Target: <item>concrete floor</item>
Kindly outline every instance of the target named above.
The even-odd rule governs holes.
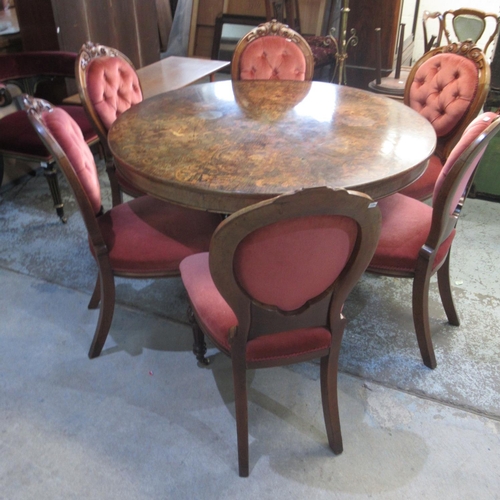
[[[375,336],[365,341],[374,345],[393,320],[403,337],[409,307],[394,303],[384,312],[378,302],[369,310],[369,290],[376,290],[385,302],[397,294],[384,282],[364,280],[347,309],[352,320],[346,330],[346,347],[342,354],[339,393],[344,453],[334,457],[327,445],[320,400],[318,364],[313,363],[249,372],[250,478],[238,478],[233,395],[229,361],[212,348],[213,363],[209,369],[198,368],[191,352],[191,333],[185,322],[151,309],[149,302],[157,300],[147,285],[134,285],[141,297],[132,308],[119,298],[110,335],[101,358],[90,360],[86,357],[98,314],[85,308],[91,293],[85,281],[80,288],[79,273],[89,271],[91,284],[95,269],[79,270],[69,277],[62,260],[76,257],[64,244],[68,231],[80,228],[77,214],[68,200],[69,224],[61,226],[50,209],[44,180],[36,178],[17,192],[4,193],[0,208],[0,311],[0,500],[57,499],[182,499],[186,498],[337,499],[500,499],[500,411],[495,394],[500,390],[498,376],[497,312],[500,299],[498,256],[500,204],[469,200],[457,238],[457,250],[466,250],[452,267],[459,312],[466,320],[460,327],[437,333],[438,368],[432,372],[421,365],[409,324],[408,347],[396,345],[391,355],[379,359],[375,348],[362,357],[365,347],[357,333],[363,309],[380,316]],[[482,351],[471,341],[460,352],[452,344],[463,335],[482,345]],[[163,297],[163,306],[185,308],[185,297],[179,292],[175,304]],[[374,360],[386,366],[386,370],[371,371]],[[83,247],[79,259],[93,266]],[[36,260],[36,253],[47,252],[44,265]],[[388,376],[387,369],[399,355],[400,361]],[[56,242],[53,233],[65,235]]]

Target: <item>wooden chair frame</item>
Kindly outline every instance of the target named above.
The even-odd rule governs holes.
[[[101,141],[103,148],[106,165],[106,169],[110,182],[113,206],[119,205],[122,201],[122,192],[124,191],[128,194],[135,197],[144,194],[129,187],[125,188],[119,182],[113,156],[109,148],[107,139],[108,131],[95,109],[89,96],[87,84],[86,71],[90,62],[94,59],[102,57],[115,57],[119,58],[128,64],[135,70],[133,63],[127,56],[116,49],[88,41],[81,48],[75,63],[75,73],[78,90],[82,104]]]
[[[109,259],[107,246],[97,219],[103,213],[102,206],[100,213],[96,215],[89,198],[68,158],[59,144],[42,122],[42,113],[50,112],[54,109],[52,105],[46,101],[28,96],[24,96],[24,106],[32,124],[46,146],[52,153],[57,163],[68,181],[77,202],[88,233],[89,240],[98,268],[98,275],[95,287],[88,306],[89,310],[98,308],[100,302],[100,309],[98,322],[89,352],[89,359],[99,356],[106,340],[112,321],[115,303],[115,288],[114,277],[118,276],[127,278],[144,279],[170,277],[180,275],[179,270],[173,271],[161,271],[119,272],[113,269]]]
[[[443,34],[443,18],[441,12],[434,12],[424,11],[422,19],[423,30],[424,46],[424,53],[428,52],[433,48],[441,46],[441,42]],[[438,34],[430,36],[428,32],[428,23],[431,20],[437,20]]]
[[[444,164],[449,154],[458,141],[469,124],[481,111],[489,91],[490,77],[490,68],[483,52],[470,41],[460,43],[453,43],[433,49],[422,56],[414,65],[409,73],[405,88],[404,97],[404,104],[410,106],[410,90],[416,74],[421,65],[429,59],[439,54],[446,53],[456,54],[467,58],[474,62],[477,68],[478,74],[478,84],[476,94],[468,110],[452,130],[444,136],[437,138],[437,144],[435,153]]]
[[[381,271],[368,267],[369,272],[389,276],[407,278],[413,278],[412,305],[414,324],[419,347],[424,364],[431,369],[435,368],[437,364],[431,336],[428,310],[430,278],[437,273],[439,292],[446,315],[450,324],[458,327],[460,323],[453,299],[449,273],[451,248],[446,257],[438,266],[434,267],[434,262],[441,244],[448,238],[456,227],[461,212],[474,178],[474,172],[470,177],[465,189],[456,206],[453,206],[454,196],[469,168],[472,163],[500,130],[500,116],[493,121],[459,157],[445,179],[439,192],[433,203],[432,222],[428,237],[425,243],[421,248],[414,272],[391,271],[387,270]]]
[[[257,39],[266,36],[277,36],[282,37],[297,45],[304,55],[306,63],[305,76],[306,81],[312,80],[314,72],[314,64],[313,55],[310,47],[303,37],[298,33],[284,24],[280,23],[273,19],[272,21],[261,24],[252,30],[240,40],[235,49],[231,66],[231,76],[233,80],[240,80],[240,58],[246,47]]]
[[[445,11],[442,15],[442,30],[449,45],[450,44],[457,41],[461,42],[465,40],[459,40],[456,34],[454,24],[456,19],[461,16],[471,16],[482,20],[484,24],[483,29],[477,40],[472,40],[473,43],[477,44],[478,40],[482,37],[487,27],[487,19],[490,18],[494,20],[495,24],[495,28],[482,49],[485,54],[487,53],[489,47],[494,41],[498,33],[500,24],[500,18],[497,14],[484,12],[479,10],[468,8],[460,8],[458,9]],[[451,33],[450,24],[453,29],[453,37]]]
[[[229,332],[231,347],[230,351],[213,339],[216,346],[232,359],[236,413],[239,467],[240,476],[249,476],[248,422],[246,377],[246,369],[269,367],[321,358],[321,391],[324,415],[329,444],[335,454],[341,453],[343,448],[338,410],[337,387],[338,355],[346,320],[342,314],[342,307],[348,295],[363,273],[373,254],[380,232],[380,212],[376,204],[365,194],[321,187],[306,190],[264,201],[235,213],[225,220],[214,233],[210,251],[209,266],[214,283],[237,317],[238,325]],[[235,277],[233,269],[234,256],[239,244],[246,236],[267,225],[293,218],[320,215],[340,215],[354,219],[359,227],[358,236],[351,257],[338,278],[327,290],[297,310],[284,312],[273,306],[263,304],[251,298],[241,287]],[[319,326],[329,329],[332,335],[330,348],[320,352],[306,353],[286,361],[270,359],[263,361],[249,362],[246,357],[246,348],[248,340],[282,331]],[[189,313],[195,341],[193,350],[201,364],[207,364],[204,334],[210,334],[202,319],[191,305]]]

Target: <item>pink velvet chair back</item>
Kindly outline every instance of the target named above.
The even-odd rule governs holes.
[[[436,182],[433,197],[433,206],[438,212],[440,203],[447,199],[447,212],[450,216],[457,212],[457,208],[463,201],[470,187],[473,175],[490,140],[497,132],[500,126],[500,118],[497,113],[487,112],[477,117],[467,128],[459,141],[450,154]]]
[[[81,210],[90,233],[93,234],[89,225],[96,228],[95,217],[102,211],[100,186],[95,162],[91,151],[84,139],[80,128],[71,116],[62,108],[54,107],[46,101],[25,95],[24,104],[29,116],[30,120],[44,143],[63,171],[74,193]]]
[[[296,80],[300,81],[311,80],[314,69],[313,55],[309,46],[302,36],[287,26],[274,21],[262,24],[243,37],[238,44],[235,50],[232,61],[232,80]]]
[[[410,106],[427,119],[433,126],[438,137],[444,136],[450,132],[467,111],[476,94],[478,85],[478,74],[476,66],[473,61],[457,54],[441,53],[423,63],[415,74],[410,91]]]
[[[76,64],[76,78],[82,102],[88,114],[98,131],[102,142],[106,139],[108,130],[114,122],[122,113],[143,100],[143,94],[139,79],[132,62],[123,54],[115,49],[87,41],[81,48]]]
[[[341,190],[337,191],[326,188],[314,188],[268,201],[239,212],[225,221],[214,234],[210,254],[210,269],[215,285],[236,315],[244,340],[291,329],[311,327],[328,327],[331,321],[338,321],[346,297],[367,266],[374,251],[379,232],[380,216],[378,208],[367,196]]]
[[[266,226],[257,230],[243,239],[236,249],[234,261],[234,271],[236,279],[247,294],[262,303],[286,311],[296,310],[320,295],[334,283],[350,258],[358,235],[358,227],[354,220],[346,217],[332,215],[330,216],[313,216],[291,219]],[[336,258],[330,258],[333,252]]]
[[[404,102],[426,118],[433,126],[438,138],[436,152],[437,157],[444,163],[454,146],[458,142],[468,124],[480,113],[488,93],[490,78],[489,64],[480,49],[468,41],[463,43],[456,43],[434,49],[425,54],[413,67],[408,77],[405,91]]]

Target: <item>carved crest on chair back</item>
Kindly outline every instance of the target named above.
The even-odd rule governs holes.
[[[474,61],[479,69],[485,69],[485,59],[483,51],[476,45],[471,41],[466,41],[464,42],[454,42],[449,44],[443,49],[443,53],[452,53],[460,55],[465,57]]]
[[[106,56],[111,57],[116,57],[119,55],[117,51],[109,47],[99,44],[94,43],[88,40],[81,48],[81,54],[80,63],[81,69],[85,70],[90,61],[95,58],[100,57]]]
[[[38,116],[38,117],[45,112],[52,112],[54,108],[49,102],[43,99],[33,97],[24,93],[23,98],[23,105],[26,111],[31,114]]]
[[[258,38],[265,36],[280,36],[285,38],[299,45],[303,43],[303,39],[297,32],[293,30],[287,25],[281,23],[274,19],[272,21],[264,23],[260,25],[253,30],[248,33],[245,37],[246,41],[250,42]]]

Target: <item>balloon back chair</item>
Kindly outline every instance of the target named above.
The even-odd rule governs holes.
[[[489,48],[498,34],[500,21],[500,17],[496,14],[470,8],[460,8],[458,9],[445,11],[442,16],[443,24],[443,32],[448,43],[459,42],[470,40],[481,48],[486,55]],[[479,45],[481,38],[485,35],[485,39],[484,44]]]
[[[424,364],[430,368],[435,368],[437,364],[431,337],[428,306],[429,283],[432,275],[437,274],[440,295],[449,323],[458,327],[459,319],[453,301],[449,274],[451,246],[455,235],[458,218],[470,187],[476,167],[488,143],[500,129],[500,118],[497,114],[489,112],[478,116],[469,126],[451,153],[437,180],[434,190],[432,207],[422,202],[401,194],[396,194],[378,201],[382,214],[382,229],[380,239],[372,261],[368,267],[368,271],[388,276],[413,279],[413,319],[419,347]]]
[[[102,143],[106,162],[106,168],[110,182],[113,207],[122,202],[122,191],[134,197],[144,194],[135,188],[116,171],[113,158],[108,146],[107,137],[109,129],[115,120],[127,109],[143,100],[143,95],[141,85],[133,64],[127,56],[115,49],[103,45],[87,42],[81,48],[75,66],[76,80],[82,104]]]
[[[231,69],[232,80],[311,80],[314,72],[314,64],[312,52],[309,46],[302,36],[282,23],[273,20],[262,24],[252,30],[241,39],[235,49],[232,60]]]
[[[89,304],[89,309],[96,309],[101,304],[98,323],[89,353],[90,359],[100,355],[112,321],[115,299],[114,277],[145,278],[179,276],[179,264],[185,257],[208,249],[211,236],[221,219],[219,215],[180,207],[146,196],[142,196],[103,212],[98,176],[93,156],[83,138],[81,131],[74,120],[63,109],[53,106],[46,101],[25,96],[25,108],[32,124],[40,137],[59,165],[73,191],[88,232],[90,248],[98,267],[98,276],[95,288]]]
[[[221,224],[214,234],[209,252],[186,258],[181,264],[181,276],[191,301],[189,314],[195,339],[194,351],[200,363],[207,364],[204,335],[208,336],[219,350],[232,358],[238,449],[239,473],[243,478],[249,474],[248,423],[246,370],[291,364],[317,358],[321,359],[321,391],[324,416],[329,444],[335,455],[343,451],[337,400],[337,378],[338,358],[345,322],[342,312],[344,302],[371,259],[379,234],[380,214],[376,204],[364,194],[318,187],[264,201],[234,213]]]
[[[435,130],[437,137],[437,147],[424,174],[401,192],[406,195],[421,200],[432,197],[435,183],[448,156],[468,125],[481,111],[489,91],[490,69],[482,51],[470,42],[455,43],[431,50],[415,63],[409,75],[405,88],[404,103],[429,120]]]
[[[460,9],[444,11],[445,13],[424,11],[423,18],[423,31],[425,52],[429,51],[432,47],[440,46],[444,34],[447,43],[470,41],[477,45],[487,54],[490,47],[493,43],[499,31],[500,17],[496,14],[470,8],[458,8]],[[430,34],[429,26],[432,22],[432,37]]]
[[[54,158],[41,141],[31,125],[19,99],[22,93],[54,99],[67,96],[66,79],[75,79],[74,66],[77,54],[69,52],[48,52],[32,52],[5,54],[0,54],[0,107],[10,111],[0,118],[0,185],[3,177],[5,159],[11,159],[37,163],[43,168],[57,214],[63,222],[66,222],[63,203],[59,188]],[[87,143],[92,146],[100,141],[82,106],[62,106],[78,124]]]

